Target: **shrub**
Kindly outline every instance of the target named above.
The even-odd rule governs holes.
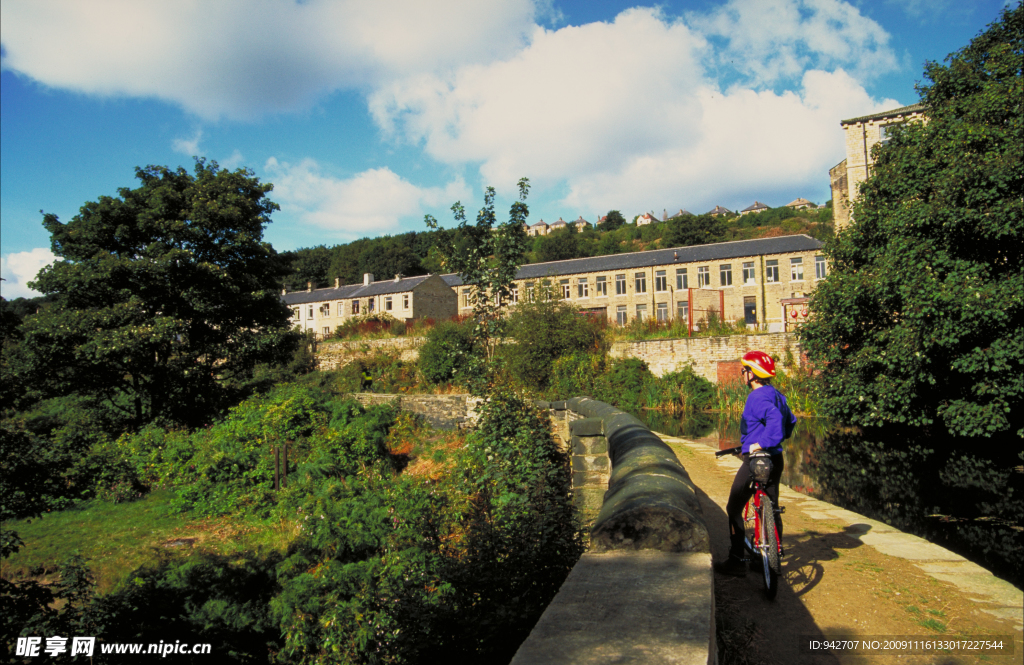
[[[438,384],[452,382],[459,378],[468,367],[471,357],[475,353],[472,322],[443,321],[437,324],[426,333],[426,341],[419,352],[419,369],[424,378],[431,383]]]
[[[575,307],[563,301],[542,298],[534,302],[520,304],[509,317],[509,330],[513,343],[502,350],[512,376],[526,387],[541,391],[549,385],[553,365],[558,358],[579,351],[604,352],[605,344],[600,326],[590,317],[580,314]]]

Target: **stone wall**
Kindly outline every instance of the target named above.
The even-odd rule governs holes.
[[[723,362],[727,363],[737,361],[748,351],[761,350],[783,361],[788,350],[797,364],[806,362],[795,333],[768,333],[761,334],[650,340],[634,342],[617,342],[613,344],[609,355],[614,358],[634,357],[645,361],[654,375],[661,376],[677,369],[679,365],[694,363],[696,372],[710,381],[718,383],[719,377],[718,365]]]
[[[407,395],[364,393],[356,393],[348,395],[361,403],[364,407],[381,404],[394,404],[401,410],[421,415],[433,427],[439,429],[453,429],[469,427],[474,424],[477,418],[476,407],[480,400],[469,395]]]
[[[402,361],[415,362],[418,358],[419,348],[426,340],[422,337],[397,337],[374,340],[358,341],[343,341],[318,344],[316,355],[319,370],[333,370],[344,366],[353,360],[368,357],[378,353],[396,353]]]

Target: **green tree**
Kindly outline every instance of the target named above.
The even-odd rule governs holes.
[[[98,397],[138,426],[155,418],[184,423],[202,422],[223,403],[226,383],[248,378],[258,363],[280,360],[292,349],[287,310],[279,298],[280,265],[271,246],[261,242],[263,231],[277,205],[265,197],[273,185],[260,183],[248,169],[229,171],[197,158],[194,173],[157,166],[136,169],[141,187],[119,189],[119,196],[86,203],[69,223],[61,223],[55,215],[45,214],[43,224],[51,234],[52,252],[62,259],[41,270],[32,287],[53,297],[51,306],[25,319],[22,327],[33,364],[30,377],[53,395],[78,393]]]
[[[724,240],[726,233],[725,225],[718,218],[708,214],[676,217],[668,221],[667,226],[662,235],[662,245],[666,247],[678,247],[707,244]]]
[[[360,252],[359,259],[360,273],[372,273],[377,280],[392,279],[397,273],[406,276],[415,276],[423,273],[419,259],[409,247],[395,238],[386,238],[370,244]]]
[[[286,287],[290,290],[305,290],[308,283],[312,283],[313,288],[321,288],[329,285],[328,273],[332,258],[332,253],[326,246],[320,245],[312,248],[304,248],[291,252],[282,253],[281,260],[290,265],[291,274],[285,280]]]
[[[539,237],[536,244],[536,254],[540,262],[566,260],[580,257],[579,240],[577,229],[573,224],[568,224],[565,229],[556,230],[548,235]]]
[[[514,342],[502,350],[508,359],[509,368],[515,378],[528,387],[535,389],[542,389],[548,387],[555,362],[558,358],[578,351],[601,352],[604,343],[599,326],[592,318],[580,315],[576,307],[566,301],[540,297],[535,302],[519,304],[509,318],[509,331]],[[564,394],[563,398],[575,396]]]
[[[942,65],[932,62],[925,67],[926,84],[919,87],[929,120],[893,128],[891,141],[877,148],[872,176],[862,186],[854,210],[854,223],[825,248],[832,267],[830,277],[815,290],[811,306],[816,315],[801,331],[806,350],[823,373],[824,408],[829,415],[855,425],[935,426],[957,436],[1024,435],[1021,398],[1024,393],[1024,268],[1020,249],[1024,224],[1024,86],[1024,9],[1018,4]]]
[[[458,227],[438,237],[438,250],[444,268],[458,274],[466,286],[470,287],[475,321],[474,344],[485,352],[487,362],[491,360],[505,328],[502,306],[510,301],[514,280],[527,248],[527,236],[524,228],[528,215],[528,208],[525,202],[529,189],[529,180],[523,177],[518,183],[519,199],[511,205],[508,221],[497,226],[494,205],[495,190],[492,186],[486,189],[484,207],[478,212],[476,224],[468,224],[464,207],[457,201],[452,208]],[[486,383],[474,387],[485,393],[492,368],[488,366],[471,367],[469,373]],[[438,226],[436,219],[426,214],[425,221],[429,229],[436,230]]]
[[[602,231],[614,231],[626,223],[625,219],[619,210],[610,210],[605,217],[604,221],[600,222],[599,226]]]

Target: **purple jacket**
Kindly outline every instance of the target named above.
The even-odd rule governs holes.
[[[783,412],[788,413],[792,419],[791,423],[795,424],[796,418],[787,407],[781,410],[780,407],[786,405],[786,397],[771,385],[764,385],[752,391],[746,401],[740,426],[742,453],[746,454],[754,443],[760,444],[761,448],[772,454],[781,453],[785,430],[785,426]]]

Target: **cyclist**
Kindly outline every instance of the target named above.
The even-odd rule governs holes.
[[[779,482],[783,469],[782,441],[791,433],[797,420],[788,407],[785,396],[771,385],[771,380],[775,375],[775,363],[769,355],[760,351],[751,351],[742,357],[742,378],[751,391],[746,400],[741,423],[742,463],[735,477],[727,505],[727,513],[730,529],[730,551],[727,559],[714,565],[715,572],[742,577],[747,572],[742,559],[744,551],[744,531],[743,509],[752,495],[749,466],[747,462],[750,453],[762,450],[770,454],[772,468],[766,490],[774,505],[778,507]],[[781,544],[782,532],[781,516],[776,513],[775,518],[777,535]]]

